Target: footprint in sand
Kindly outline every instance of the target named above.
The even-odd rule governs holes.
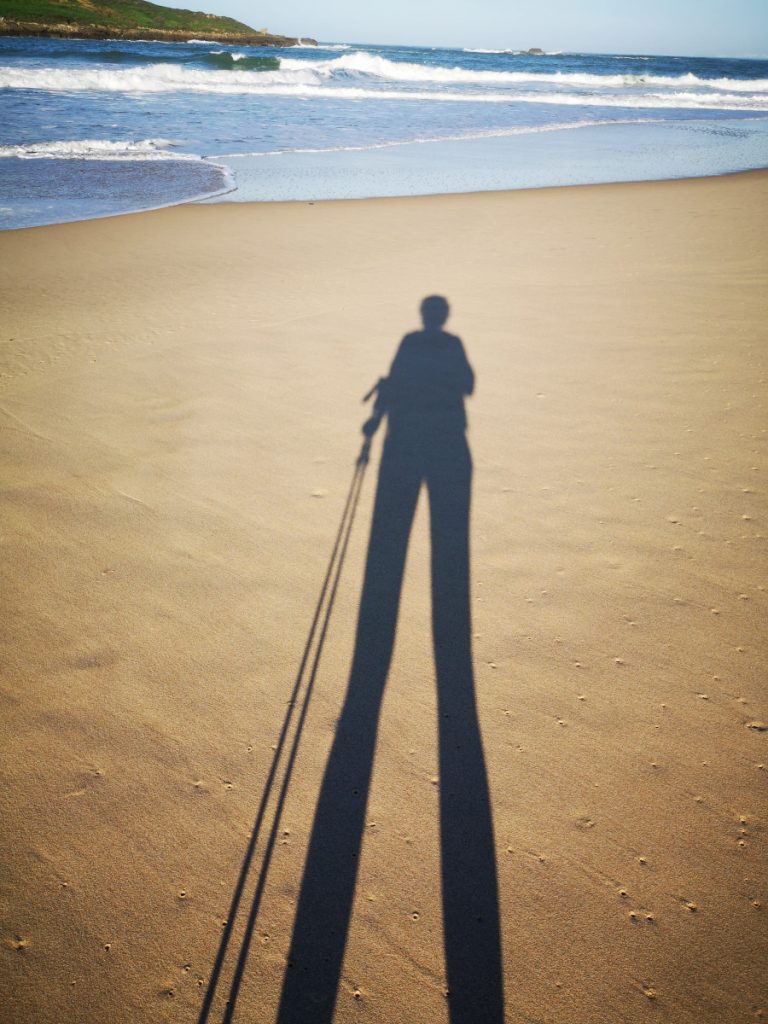
[[[584,831],[589,830],[595,827],[596,823],[589,815],[582,815],[577,817],[574,823],[577,828]]]

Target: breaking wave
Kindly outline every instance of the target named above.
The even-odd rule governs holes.
[[[676,90],[615,89],[619,83],[639,85],[639,80],[626,81],[628,76],[559,75],[526,75],[521,73],[467,72],[462,69],[428,68],[396,63],[366,54],[366,62],[355,61],[356,54],[327,61],[281,60],[280,70],[238,70],[236,57],[232,57],[233,70],[200,70],[176,64],[159,64],[130,68],[0,68],[0,88],[70,92],[81,91],[121,92],[129,94],[183,92],[266,95],[347,100],[368,99],[465,103],[531,103],[652,109],[713,109],[761,112],[768,110],[768,80],[753,82],[719,79],[711,91],[700,91],[712,83],[692,76],[653,80],[656,86],[667,82],[699,87]],[[488,74],[484,81],[499,88],[513,83],[562,84],[592,85],[596,79],[612,86],[614,91],[517,91],[463,91],[453,72],[473,76]],[[380,76],[369,70],[363,77],[358,73],[361,62],[381,70]],[[422,89],[386,88],[412,82],[424,85]],[[744,87],[745,92],[721,92],[726,82],[735,89]],[[396,81],[389,73],[390,67],[398,67],[401,77]],[[428,88],[428,86],[453,84],[455,88]],[[642,82],[646,87],[652,83],[650,78]],[[466,80],[477,85],[475,77]]]
[[[75,140],[44,142],[7,146],[0,146],[0,157],[14,157],[24,159],[108,160],[117,161],[167,160],[182,161],[198,161],[202,158],[192,154],[168,152],[168,148],[174,144],[168,140],[156,138],[140,140],[135,142],[102,140]]]
[[[263,71],[278,70],[280,66],[279,58],[271,56],[255,56],[245,53],[226,50],[215,50],[203,56],[202,60],[216,69],[225,70],[233,69],[245,71]]]
[[[748,80],[726,78],[714,79],[701,78],[691,73],[677,76],[629,75],[607,75],[573,72],[491,71],[394,61],[360,50],[337,58],[313,60],[280,60],[281,70],[311,69],[323,78],[336,77],[342,74],[356,74],[394,82],[418,82],[442,84],[470,84],[485,85],[536,83],[570,86],[614,87],[671,86],[695,86],[736,91],[768,91],[768,79]],[[483,51],[513,53],[518,51]]]

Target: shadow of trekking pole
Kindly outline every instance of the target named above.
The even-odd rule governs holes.
[[[222,1023],[229,1024],[232,1019],[279,828],[282,811],[289,786],[339,584],[376,427],[369,420],[364,429],[365,438],[358,456],[335,540],[283,721],[231,902],[208,986],[198,1019],[198,1024],[208,1024],[245,890],[252,870],[260,835],[267,819],[268,806],[277,783],[284,752],[287,751],[269,831],[263,849],[253,895],[227,999],[223,1009]],[[292,722],[298,707],[299,712],[292,738],[289,743]],[[378,383],[364,400],[378,389]]]

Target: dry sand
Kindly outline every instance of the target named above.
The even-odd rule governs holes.
[[[475,677],[495,823],[507,1022],[731,1024],[768,1018],[766,589],[766,271],[768,267],[768,173],[716,179],[366,202],[197,206],[0,235],[3,491],[2,857],[0,865],[4,1023],[196,1022],[331,552],[360,442],[361,396],[389,364],[424,295],[446,294],[478,382],[468,408],[474,468],[472,580]],[[358,884],[335,1021],[447,1022],[441,922],[434,667],[430,639],[427,517],[421,503],[409,554],[397,643],[383,711]],[[276,842],[234,1019],[257,1024],[274,1020],[317,792],[349,670],[381,437],[377,437]],[[219,1021],[232,967],[226,962],[210,1022]],[[243,928],[238,920],[229,947],[237,953]]]

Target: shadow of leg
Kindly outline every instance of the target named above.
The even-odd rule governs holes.
[[[434,644],[437,678],[439,719],[441,864],[446,968],[449,992],[449,1013],[452,1024],[503,1024],[503,990],[497,880],[491,807],[474,691],[469,583],[469,528],[471,461],[465,444],[459,443],[451,447],[450,459],[436,459],[428,478],[432,543],[432,587]]]

